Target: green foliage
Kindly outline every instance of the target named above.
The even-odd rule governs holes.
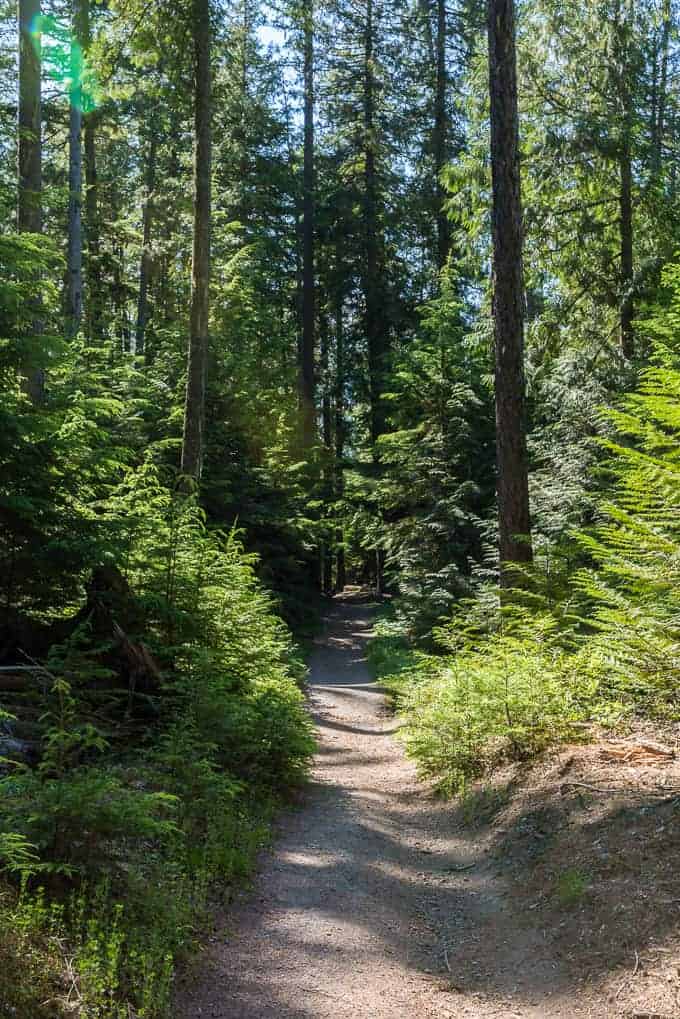
[[[15,889],[0,881],[0,965],[3,978],[0,988],[0,1014],[23,1019],[51,1019],[58,1008],[56,999],[64,994],[67,977],[63,949],[59,939],[59,931],[54,912],[46,907],[44,898],[37,898],[29,902],[21,898]]]
[[[374,627],[374,636],[368,646],[368,658],[372,669],[378,678],[388,681],[391,691],[399,686],[401,676],[412,670],[414,654],[408,643],[406,626],[404,620],[396,615],[391,605],[380,612]]]
[[[425,634],[450,614],[457,599],[470,593],[473,568],[483,558],[484,517],[493,501],[493,414],[488,373],[490,369],[486,347],[464,324],[464,307],[457,295],[459,284],[448,271],[442,276],[441,293],[422,309],[422,335],[415,337],[396,357],[387,397],[392,428],[378,443],[383,474],[377,485],[377,501],[381,511],[373,518],[374,542],[385,549],[387,574],[393,577],[400,611],[417,634]]]
[[[568,868],[559,874],[555,883],[555,895],[560,906],[566,909],[571,908],[581,903],[588,890],[590,883],[589,875],[576,868]]]
[[[439,653],[427,655],[407,650],[404,631],[384,623],[373,656],[404,713],[406,745],[426,775],[435,777],[446,792],[461,790],[469,778],[482,776],[501,761],[528,759],[556,743],[580,737],[585,722],[611,723],[635,716],[678,719],[678,662],[680,601],[680,371],[674,325],[679,300],[678,275],[674,270],[665,274],[669,287],[676,287],[670,314],[661,308],[648,325],[658,339],[655,363],[642,372],[637,391],[623,398],[616,409],[605,412],[611,435],[599,441],[605,451],[594,525],[569,533],[558,527],[541,550],[533,569],[525,571],[523,588],[505,594],[501,604],[496,592],[480,587],[476,598],[460,602],[451,622],[433,630]]]
[[[28,841],[26,837],[17,831],[0,832],[0,869],[12,873],[17,873],[23,876],[34,874],[38,868],[39,858],[35,851],[36,847]]]
[[[188,943],[211,884],[247,874],[276,796],[303,776],[313,743],[300,688],[304,670],[283,619],[308,635],[319,613],[319,575],[342,548],[351,580],[370,581],[382,570],[394,599],[370,654],[405,715],[407,744],[423,770],[451,791],[505,759],[524,759],[580,732],[579,723],[645,716],[677,718],[679,548],[678,543],[680,269],[659,273],[678,236],[678,95],[670,86],[678,54],[676,13],[665,0],[648,0],[631,16],[612,0],[577,6],[542,0],[518,8],[529,438],[535,565],[499,604],[492,374],[487,51],[482,5],[467,0],[444,13],[444,39],[433,6],[375,4],[370,10],[336,0],[315,12],[316,73],[314,194],[304,195],[303,120],[295,84],[304,26],[298,4],[279,11],[286,47],[263,42],[264,11],[252,0],[213,11],[211,305],[204,464],[200,488],[190,495],[176,475],[183,416],[191,273],[191,85],[188,9],[118,0],[90,7],[89,38],[80,50],[48,12],[44,71],[60,84],[67,62],[101,72],[84,120],[84,314],[81,334],[64,340],[63,290],[67,193],[67,91],[51,88],[50,129],[43,136],[43,236],[15,234],[16,110],[5,102],[0,112],[0,660],[13,668],[0,712],[0,869],[8,885],[0,906],[0,968],[11,986],[0,1004],[30,1018],[70,1009],[89,1016],[157,1015],[165,1008],[174,958]],[[300,441],[301,213],[310,197],[315,210],[317,443]],[[0,33],[2,95],[16,95],[15,33]],[[631,178],[633,271],[622,265],[625,173]],[[636,316],[633,360],[622,357],[619,333],[624,307]],[[442,251],[441,184],[449,190],[451,250]],[[444,42],[444,107],[437,92],[439,41]],[[44,395],[32,404],[27,383],[44,374]],[[386,431],[373,443],[370,414],[385,417]],[[381,350],[367,349],[377,309]],[[0,17],[6,28],[17,12],[2,2]],[[643,367],[642,387],[622,402]]]
[[[507,806],[511,798],[511,784],[501,786],[483,785],[478,788],[465,789],[461,797],[461,812],[464,823],[471,828],[491,823],[497,815]]]
[[[137,841],[162,842],[168,840],[177,828],[169,818],[173,805],[173,799],[164,792],[148,792],[126,785],[122,778],[98,768],[84,768],[70,771],[57,777],[45,777],[27,769],[0,780],[0,793],[3,799],[1,822],[8,838],[17,833],[39,851],[44,862],[40,870],[70,875],[101,872],[128,865],[129,844]]]
[[[579,735],[578,723],[584,719],[596,688],[596,677],[578,674],[570,657],[560,649],[552,619],[526,616],[502,633],[489,635],[481,645],[460,647],[455,656],[416,656],[412,675],[402,674],[403,685],[398,702],[405,715],[404,737],[408,752],[416,759],[424,776],[435,777],[443,793],[462,791],[469,779],[479,777],[494,766],[506,760],[525,760],[556,742]]]
[[[52,359],[48,403],[37,413],[22,394],[19,360],[8,362],[14,401],[2,405],[8,424],[0,443],[6,469],[0,495],[0,511],[6,524],[1,541],[7,633],[3,654],[21,662],[25,646],[42,656],[2,718],[3,726],[27,725],[38,743],[34,761],[8,764],[0,776],[0,868],[24,889],[18,899],[8,892],[0,910],[0,929],[17,929],[5,947],[7,980],[0,1003],[26,1019],[41,1015],[42,1002],[51,1001],[52,1014],[76,1013],[103,1019],[166,1014],[176,956],[189,947],[214,884],[241,881],[250,871],[278,797],[304,776],[313,741],[300,686],[304,671],[291,636],[256,574],[257,556],[245,552],[235,528],[223,533],[208,517],[195,496],[178,490],[164,440],[146,442],[143,419],[149,408],[132,364],[111,362],[109,351],[76,343]],[[23,952],[45,971],[29,990],[18,961]]]
[[[594,566],[577,574],[577,585],[592,607],[588,622],[597,631],[588,643],[608,661],[610,690],[630,711],[678,717],[677,689],[680,604],[678,596],[680,574],[680,416],[678,409],[680,378],[677,356],[667,349],[659,351],[659,364],[644,371],[639,391],[626,399],[621,409],[610,415],[621,441],[608,443],[613,484],[611,495],[601,506],[602,521],[590,531],[579,536],[579,545],[589,554]]]

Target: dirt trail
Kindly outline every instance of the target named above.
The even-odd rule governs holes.
[[[183,988],[174,1013],[177,1019],[331,1019],[396,1019],[446,1017],[562,1019],[599,1014],[574,1000],[541,930],[531,930],[518,922],[493,863],[468,831],[455,829],[451,808],[430,796],[393,736],[396,723],[370,676],[364,656],[372,621],[372,607],[347,599],[336,601],[311,661],[311,701],[321,740],[312,780],[301,809],[283,818],[274,853],[266,858],[255,887],[229,915],[229,930],[216,938],[196,985]]]

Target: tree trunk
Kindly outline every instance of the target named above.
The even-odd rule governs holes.
[[[522,256],[523,237],[520,180],[518,110],[514,10],[514,0],[488,0],[491,150],[493,197],[492,221],[493,235],[495,374],[499,531],[501,586],[512,584],[512,573],[506,564],[531,562],[532,556],[526,441],[524,360],[523,341],[524,311]]]
[[[131,354],[131,333],[128,312],[128,294],[125,279],[125,258],[126,250],[123,241],[119,238],[115,243],[112,254],[112,283],[111,287],[112,323],[112,333],[119,341],[119,351],[123,354]],[[119,208],[119,195],[112,196],[112,207],[115,209]]]
[[[325,535],[321,551],[321,589],[324,595],[331,594],[333,585],[332,576],[333,568],[331,514],[330,508],[333,503],[335,475],[334,467],[332,393],[329,369],[329,335],[328,320],[324,310],[320,322],[321,368],[323,383],[323,392],[321,404],[322,416],[322,433],[324,448],[323,471],[323,511]]]
[[[96,138],[98,115],[96,110],[92,109],[83,115],[83,146],[85,161],[85,231],[87,248],[86,281],[87,286],[85,307],[88,333],[94,339],[102,339],[102,310],[101,247],[97,169],[97,143]],[[85,52],[89,52],[92,41],[92,26],[90,0],[82,0],[83,22],[83,36]]]
[[[146,191],[143,212],[143,230],[137,312],[135,351],[137,355],[145,354],[146,342],[146,334],[149,315],[149,288],[152,264],[151,247],[151,240],[154,196],[156,177],[157,134],[155,117],[152,112],[150,120],[150,135],[145,180]]]
[[[69,183],[67,265],[67,333],[74,336],[81,326],[83,295],[82,262],[83,249],[82,240],[82,141],[83,95],[82,79],[83,71],[83,53],[86,42],[83,29],[85,19],[83,9],[89,0],[73,0],[72,11],[72,36],[70,58],[69,160]]]
[[[668,73],[670,38],[672,23],[672,15],[671,0],[663,0],[662,29],[661,33],[660,78],[656,93],[655,114],[653,118],[652,157],[652,170],[654,178],[658,177],[661,169],[663,154],[663,145],[666,128],[666,117],[668,82]]]
[[[181,473],[198,481],[201,475],[204,445],[205,399],[208,346],[211,211],[211,45],[210,0],[193,0],[193,20],[195,75],[194,174],[194,216],[190,321],[185,411],[181,463]]]
[[[635,356],[634,309],[633,289],[634,283],[633,231],[632,178],[632,163],[630,137],[623,139],[620,157],[620,254],[621,288],[622,292],[620,314],[620,343],[622,356],[629,362]]]
[[[345,434],[345,401],[344,397],[345,383],[343,296],[340,285],[341,273],[341,260],[338,258],[338,289],[336,297],[335,322],[336,346],[336,370],[334,402],[335,420],[335,501],[342,500],[344,493],[344,456]],[[339,525],[336,529],[336,589],[341,593],[347,584],[343,529]]]
[[[375,54],[376,27],[373,0],[367,0],[364,45],[364,160],[365,164],[364,197],[365,262],[364,273],[365,324],[368,358],[370,405],[370,427],[374,461],[379,461],[378,440],[387,430],[386,408],[383,400],[389,368],[389,333],[383,274],[383,243],[380,211],[377,163],[377,133],[379,129],[376,114],[376,94],[377,90]],[[378,546],[375,550],[376,591],[380,595],[383,585],[382,576],[385,552]]]
[[[630,8],[625,0],[618,0],[616,7],[614,63],[614,75],[618,97],[620,122],[619,153],[619,179],[620,281],[620,346],[623,357],[629,362],[635,355],[634,314],[633,200],[632,195],[633,183],[632,162],[633,106],[630,77]]]
[[[40,17],[40,0],[19,0],[19,90],[18,123],[18,231],[39,234],[42,228],[42,205],[41,200],[42,180],[41,103],[41,73],[40,36],[36,27]]]
[[[386,310],[382,296],[380,223],[376,155],[376,114],[375,45],[375,33],[373,0],[367,0],[364,46],[364,94],[363,98],[364,160],[364,210],[365,255],[364,276],[365,323],[368,356],[371,417],[371,438],[374,444],[386,430],[386,416],[382,398],[385,386],[388,352],[388,337],[386,325]]]
[[[449,127],[446,104],[447,89],[446,50],[447,21],[446,16],[446,0],[436,0],[437,8],[436,61],[434,135],[433,141],[436,181],[437,267],[441,271],[447,263],[450,249],[451,235],[449,219],[444,207],[446,193],[441,180],[441,176],[447,161],[449,134]]]
[[[42,146],[41,123],[41,47],[39,31],[40,0],[19,0],[18,17],[19,57],[18,138],[18,189],[17,228],[19,233],[40,234],[42,229]],[[43,393],[43,373],[32,366],[26,366],[26,393],[35,404],[41,401]],[[33,299],[36,313],[33,330],[37,336],[41,333],[41,325],[39,318],[39,294]]]
[[[87,254],[86,269],[87,290],[86,299],[86,317],[88,330],[92,338],[100,339],[102,335],[101,308],[100,224],[96,154],[96,114],[94,110],[83,117],[83,139],[85,174],[85,219]]]
[[[301,377],[301,397],[304,443],[307,448],[313,444],[315,435],[315,217],[314,187],[315,183],[314,150],[314,19],[313,0],[305,0],[303,15],[304,53],[304,135],[302,249],[302,333],[300,373]]]

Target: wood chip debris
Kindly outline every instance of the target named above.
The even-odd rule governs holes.
[[[675,759],[677,753],[673,749],[651,742],[638,740],[634,743],[626,742],[613,742],[601,748],[599,757],[603,760],[625,764],[632,763],[636,764],[657,763]]]

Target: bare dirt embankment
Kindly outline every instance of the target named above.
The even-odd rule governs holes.
[[[676,759],[604,756],[602,745],[568,749],[531,768],[507,770],[458,805],[442,802],[421,782],[394,737],[397,726],[364,661],[372,620],[371,606],[348,598],[337,601],[311,661],[310,697],[321,740],[311,783],[298,810],[281,819],[273,851],[265,855],[253,892],[244,893],[212,939],[203,961],[181,985],[173,1015],[178,1019],[398,1019],[426,1017],[564,1019],[571,1017],[679,1017],[680,775]]]
[[[479,788],[467,807],[468,816],[496,861],[513,896],[519,922],[542,928],[548,949],[569,976],[575,995],[591,1001],[589,1015],[638,1019],[677,1019],[680,1015],[680,773],[678,729],[667,727],[663,733],[638,728],[624,739],[600,739],[584,746],[568,747],[530,766],[508,768],[494,776],[493,782]]]

